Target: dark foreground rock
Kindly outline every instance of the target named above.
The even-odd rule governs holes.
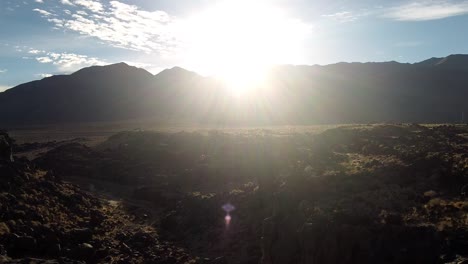
[[[155,241],[174,241],[193,255],[202,256],[201,261],[211,263],[291,264],[296,263],[459,263],[468,257],[468,204],[466,197],[468,182],[468,126],[427,126],[401,125],[385,125],[348,126],[328,130],[320,134],[280,132],[263,129],[238,134],[217,132],[199,133],[185,133],[125,132],[115,135],[99,146],[91,148],[75,143],[60,146],[39,157],[36,164],[46,170],[54,170],[58,176],[78,178],[87,183],[98,178],[100,186],[112,184],[109,188],[121,194],[126,192],[135,207],[131,213],[137,215],[139,223],[150,222],[160,236],[152,235],[137,229],[121,230],[112,237],[122,242],[113,248],[125,256]],[[52,241],[49,253],[67,257],[80,261],[79,256],[96,257],[115,254],[112,250],[107,251],[96,241],[95,225],[77,224],[66,228],[62,233],[71,244],[65,245],[62,237]],[[90,215],[89,222],[98,223],[110,217],[97,204],[78,210]],[[33,246],[32,236],[40,246],[39,238],[27,232],[17,234]],[[226,213],[221,208],[228,203],[236,207],[226,224]],[[72,196],[67,206],[83,204],[82,195]],[[28,212],[21,208],[10,213],[23,220]],[[116,216],[122,222],[106,224],[112,226],[129,223]],[[11,226],[2,227],[3,232],[15,232]],[[23,184],[28,180],[16,178],[11,182]],[[141,253],[143,259],[153,260],[151,254]],[[97,208],[96,213],[88,212],[88,208]],[[11,185],[0,182],[6,189]]]
[[[63,182],[51,172],[41,171],[34,168],[34,164],[27,162],[13,162],[8,158],[10,149],[8,144],[2,144],[0,150],[3,156],[0,162],[0,263],[196,263],[197,259],[190,257],[183,248],[178,247],[160,239],[154,228],[133,222],[134,217],[129,215],[118,206],[110,204],[90,194],[80,190],[77,186]],[[5,135],[1,138],[8,143],[9,137]]]
[[[12,140],[7,133],[1,130],[0,131],[0,161],[8,162],[12,162],[13,161],[12,148],[13,142]]]

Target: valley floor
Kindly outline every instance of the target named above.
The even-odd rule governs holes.
[[[0,165],[2,181],[0,185],[0,252],[4,261],[19,263],[29,258],[76,263],[260,263],[265,264],[294,263],[459,263],[468,259],[468,153],[468,127],[461,125],[350,125],[335,127],[295,127],[215,130],[153,131],[134,129],[126,132],[50,133],[43,140],[39,139],[42,132],[13,131],[18,140],[14,146],[15,162],[3,161]],[[231,207],[229,222],[223,208]]]

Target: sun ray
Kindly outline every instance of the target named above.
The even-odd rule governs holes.
[[[297,20],[291,18],[282,10],[265,3],[241,1],[227,1],[215,5],[208,10],[197,12],[197,14],[186,21],[186,36],[188,48],[188,64],[195,70],[208,72],[223,79],[235,95],[243,95],[263,83],[266,73],[271,65],[285,63],[294,63],[300,60],[303,55],[303,40],[306,33],[310,30],[310,26]]]

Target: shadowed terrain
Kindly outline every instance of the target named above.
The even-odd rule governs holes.
[[[67,258],[104,263],[109,257],[137,263],[153,259],[152,252],[159,258],[167,257],[168,247],[175,253],[170,263],[275,263],[458,263],[468,256],[466,185],[468,128],[464,126],[376,125],[336,127],[320,133],[260,129],[229,132],[216,130],[172,133],[145,131],[120,132],[91,147],[76,141],[62,142],[31,162],[22,159],[4,163],[3,169],[15,167],[16,173],[4,174],[2,199],[8,202],[12,194],[20,203],[5,202],[2,225],[7,232],[0,236],[4,254],[10,258]],[[45,235],[43,225],[62,227],[46,231],[59,237],[52,245],[60,244],[60,249],[51,256],[33,243]],[[54,218],[46,217],[41,208],[47,202],[49,210],[66,207],[70,200],[74,201],[64,225],[53,225]],[[72,231],[90,227],[92,235],[76,242]],[[25,237],[31,240],[27,251],[21,251],[21,246],[7,242]],[[230,222],[226,223],[223,205],[234,205]],[[40,194],[41,200],[20,193],[29,188]],[[26,226],[38,226],[32,230],[24,228],[19,219],[32,219]],[[131,229],[122,231],[111,231],[123,223]],[[141,238],[142,231],[153,240],[135,241]],[[22,188],[8,189],[6,184],[21,184]],[[88,250],[86,254],[74,255],[75,250]],[[91,248],[84,249],[82,243],[90,244]],[[106,246],[113,250],[100,252]],[[163,244],[164,252],[156,250]],[[24,214],[32,214],[31,218],[24,218]],[[24,148],[24,143],[13,148]],[[27,171],[28,178],[21,176]]]
[[[45,171],[37,168],[35,164],[23,159],[10,160],[11,147],[1,142],[12,142],[7,135],[0,135],[0,142],[0,253],[0,263],[165,263],[196,263],[184,250],[160,238],[155,229],[122,208],[120,202],[100,198],[64,181],[51,171]]]

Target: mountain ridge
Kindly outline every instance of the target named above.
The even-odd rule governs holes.
[[[268,74],[268,84],[237,99],[218,79],[203,76],[180,67],[173,67],[154,75],[147,71],[124,63],[118,63],[105,66],[93,66],[81,69],[69,75],[58,75],[18,85],[0,94],[0,125],[120,121],[143,118],[155,118],[159,120],[188,121],[195,123],[233,125],[309,124],[326,123],[406,122],[459,122],[461,114],[468,111],[463,99],[468,97],[468,55],[451,55],[444,58],[433,58],[413,64],[396,62],[340,63],[325,65],[278,65]]]

